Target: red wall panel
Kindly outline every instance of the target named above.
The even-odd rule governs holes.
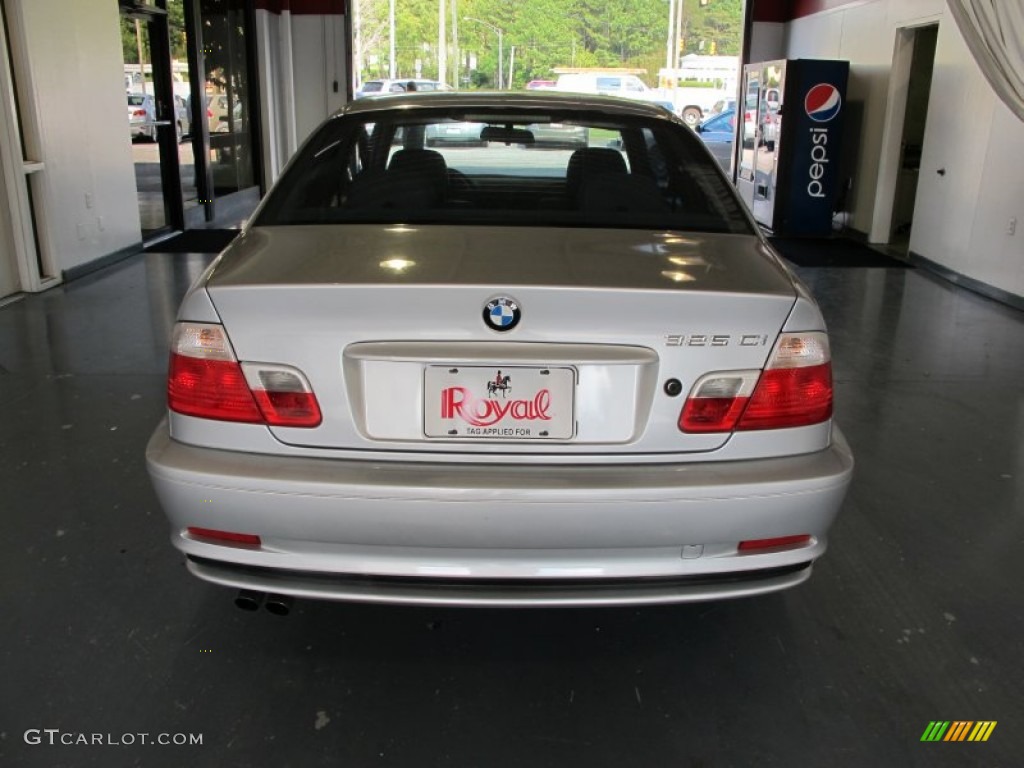
[[[785,23],[800,18],[812,15],[862,1],[863,0],[749,0],[754,3],[753,22],[768,22]]]

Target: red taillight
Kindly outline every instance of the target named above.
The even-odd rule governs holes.
[[[819,332],[781,334],[764,371],[733,371],[710,374],[697,381],[680,414],[679,427],[683,432],[696,433],[762,430],[806,426],[823,422],[831,418],[833,393],[830,354],[827,336]]]
[[[747,402],[746,398],[695,398],[687,402],[681,418],[681,425],[683,430],[689,432],[714,432],[731,430]]]
[[[179,323],[175,328],[172,340],[168,382],[168,405],[172,411],[190,416],[227,421],[294,427],[315,427],[321,423],[321,413],[315,396],[305,377],[297,370],[288,366],[259,363],[238,363],[223,328],[219,325],[196,323]]]
[[[186,529],[189,536],[210,540],[216,543],[226,543],[257,547],[261,547],[261,540],[258,535],[224,531],[190,526]]]
[[[825,363],[814,367],[770,370],[764,372],[737,426],[738,430],[754,430],[804,426],[824,422],[832,416],[832,387],[831,364]]]
[[[132,114],[133,117],[145,117],[146,115],[146,111],[142,109],[137,109],[139,110],[134,110]]]
[[[810,541],[811,536],[807,534],[801,534],[771,538],[752,540],[739,541],[738,550],[742,552],[748,552],[758,550],[779,548],[783,547],[792,548],[806,544]]]
[[[251,423],[262,423],[263,419],[238,363],[233,361],[196,359],[171,352],[168,382],[168,405],[171,410],[186,415],[210,419]]]

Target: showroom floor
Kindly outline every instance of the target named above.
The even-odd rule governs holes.
[[[1019,766],[1024,757],[1024,315],[913,269],[802,269],[830,323],[837,380],[837,417],[859,461],[853,483],[826,556],[807,585],[770,597],[673,607],[590,610],[461,610],[299,603],[288,618],[236,610],[232,592],[194,580],[173,548],[144,469],[143,447],[163,411],[166,343],[179,297],[210,256],[151,253],[0,309],[0,504],[6,529],[0,539],[0,766],[517,766],[786,766]],[[998,721],[987,743],[921,743],[922,733],[933,720]],[[141,734],[201,735],[202,746],[140,746]]]

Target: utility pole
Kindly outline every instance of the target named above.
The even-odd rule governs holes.
[[[141,92],[146,95],[147,91],[144,64],[142,37],[140,20],[137,17],[134,21],[136,36],[136,42],[137,52],[141,82]]]
[[[669,14],[668,31],[666,47],[666,70],[670,70],[674,69],[673,62],[673,51],[676,47],[674,44],[675,28],[676,4],[677,0],[669,0]]]
[[[677,21],[676,46],[674,50],[674,58],[673,67],[678,69],[684,42],[683,31],[684,4],[683,0],[678,0],[677,15]]]
[[[395,12],[395,4],[396,0],[390,0],[389,7],[390,48],[389,59],[389,79],[396,79],[396,41]]]
[[[353,49],[354,73],[349,74],[352,81],[353,92],[361,86],[362,58],[362,52],[361,37],[362,39],[360,4],[363,0],[353,0],[352,5],[353,18],[352,22],[353,26]]]
[[[458,31],[457,0],[451,0],[451,26],[452,44],[451,55],[454,65],[454,76],[451,84],[456,90],[461,87],[460,77],[461,73],[460,48],[459,50]]]
[[[447,79],[446,75],[447,65],[447,42],[446,19],[446,0],[438,0],[438,72],[437,77],[438,81],[444,83]]]

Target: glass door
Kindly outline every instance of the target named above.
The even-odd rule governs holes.
[[[252,208],[259,197],[258,87],[253,78],[254,64],[252,4],[237,0],[195,0],[202,41],[201,58],[207,114],[208,147],[207,168],[209,183],[216,206],[215,216],[219,219],[250,199]]]
[[[172,69],[167,0],[157,0],[149,5],[131,4],[122,7],[121,32],[123,45],[125,94],[129,135],[131,140],[141,227],[143,242],[170,230],[183,228],[182,188],[184,180],[179,169],[179,145],[189,130],[186,101],[182,94],[187,95],[187,75],[184,79],[184,89],[176,90]]]

